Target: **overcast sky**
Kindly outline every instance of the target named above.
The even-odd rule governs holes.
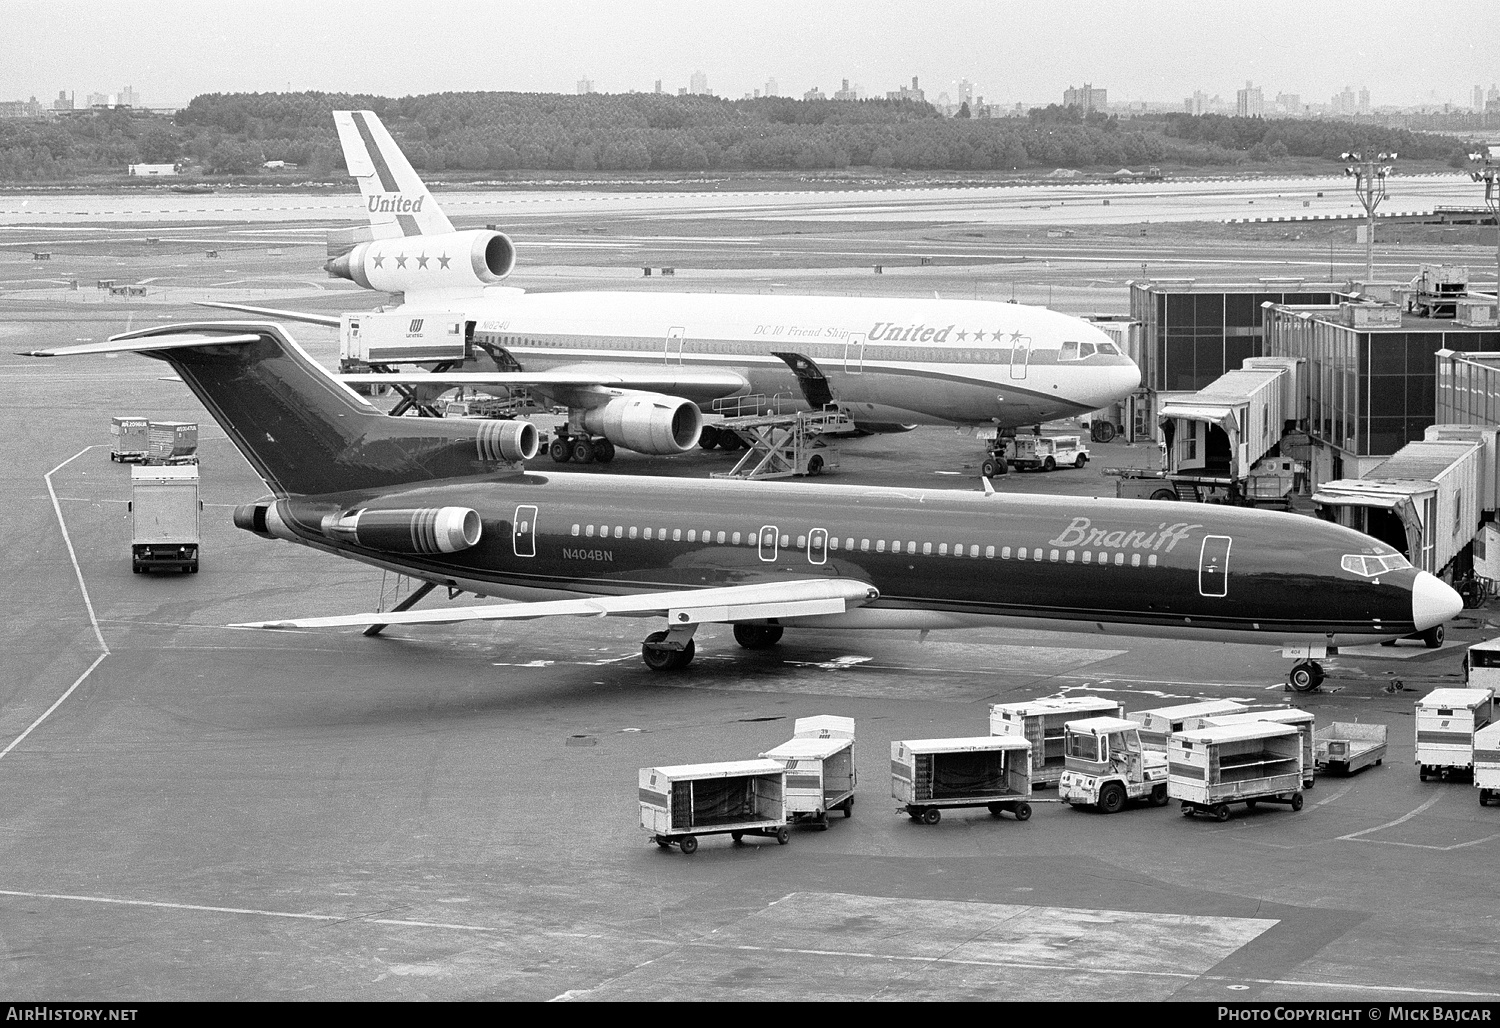
[[[988,102],[1060,102],[1064,88],[1088,82],[1108,90],[1109,100],[1179,101],[1198,89],[1230,100],[1248,78],[1264,89],[1267,101],[1280,92],[1300,94],[1304,103],[1325,103],[1344,86],[1369,87],[1374,105],[1446,101],[1468,106],[1473,85],[1500,81],[1500,5],[1493,0],[1446,0],[1434,6],[1395,0],[1195,0],[858,0],[841,4],[762,0],[729,4],[714,0],[471,2],[392,0],[257,0],[253,2],[138,0],[54,4],[2,0],[5,43],[0,68],[0,99],[54,98],[59,91],[114,93],[131,84],[145,106],[176,106],[204,92],[317,90],[399,95],[474,90],[574,92],[578,78],[589,77],[599,92],[680,88],[700,69],[717,94],[736,98],[775,79],[782,94],[798,96],[816,84],[830,94],[847,77],[867,95],[882,95],[918,75],[931,100],[967,77]]]

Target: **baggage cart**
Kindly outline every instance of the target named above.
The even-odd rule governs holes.
[[[1187,719],[1197,717],[1208,717],[1218,714],[1240,713],[1249,709],[1246,704],[1230,700],[1212,700],[1130,712],[1124,715],[1127,719],[1135,721],[1141,725],[1140,737],[1145,748],[1166,752],[1168,739],[1173,733],[1183,730]]]
[[[1487,806],[1492,798],[1500,799],[1500,724],[1493,724],[1476,732],[1474,737],[1473,770],[1474,785],[1479,789],[1479,801],[1481,806]]]
[[[110,459],[115,462],[132,463],[144,461],[149,454],[149,420],[143,417],[127,416],[119,416],[112,418],[109,430],[111,437],[111,446]]]
[[[785,808],[785,768],[774,760],[761,759],[640,769],[638,781],[640,825],[662,849],[676,844],[684,855],[696,852],[700,835],[728,834],[736,844],[747,834],[770,836],[783,846],[790,840]]]
[[[1218,821],[1228,821],[1231,803],[1242,803],[1251,810],[1260,802],[1286,803],[1295,811],[1302,809],[1302,743],[1296,726],[1256,722],[1175,732],[1168,742],[1168,798],[1180,800],[1184,817],[1200,812],[1210,814]]]
[[[1215,715],[1208,717],[1196,717],[1187,719],[1184,726],[1186,730],[1234,724],[1253,723],[1257,721],[1293,725],[1298,729],[1302,742],[1303,789],[1312,789],[1315,784],[1315,718],[1311,712],[1290,707],[1268,709]]]
[[[828,826],[828,812],[841,809],[845,818],[851,817],[856,783],[853,719],[833,716],[797,718],[792,739],[759,756],[780,763],[786,769],[785,792],[786,817],[789,823],[812,822],[825,831]]]
[[[1315,733],[1315,758],[1318,768],[1350,774],[1369,766],[1381,765],[1387,746],[1387,727],[1383,725],[1335,722]]]
[[[1500,638],[1481,641],[1470,646],[1464,662],[1465,676],[1465,685],[1471,688],[1500,688]]]
[[[1474,733],[1492,723],[1494,690],[1489,688],[1440,688],[1434,690],[1415,703],[1416,750],[1414,759],[1421,779],[1468,774],[1473,768]]]
[[[198,440],[198,427],[196,423],[162,422],[152,421],[148,429],[148,462],[156,464],[196,463],[196,451]]]
[[[1097,696],[1068,696],[1015,703],[995,704],[990,706],[989,731],[991,736],[1013,736],[1026,739],[1032,746],[1031,780],[1033,788],[1057,784],[1065,769],[1065,726],[1067,722],[1094,716],[1123,717],[1123,704]]]
[[[1021,822],[1031,817],[1030,742],[1015,736],[988,736],[984,737],[896,741],[891,743],[892,796],[903,804],[901,810],[913,820],[930,825],[940,822],[942,808],[986,807],[995,817],[1008,810]]]
[[[128,508],[132,518],[132,572],[139,573],[160,569],[173,569],[195,574],[199,570],[201,501],[199,497],[199,478],[197,465],[181,466],[136,466],[131,469],[132,497]]]

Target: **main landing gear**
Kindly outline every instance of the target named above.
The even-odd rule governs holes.
[[[693,639],[698,624],[687,624],[652,633],[644,640],[642,646],[642,658],[647,667],[657,672],[682,670],[693,660],[696,648]],[[775,645],[782,637],[784,630],[783,625],[746,623],[733,625],[734,637],[739,646],[749,649],[764,649]]]
[[[596,462],[608,464],[615,458],[615,446],[608,438],[583,435],[572,435],[560,427],[548,449],[549,454],[556,463],[566,463],[570,461],[581,464]]]

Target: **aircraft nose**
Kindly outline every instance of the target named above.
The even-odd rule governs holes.
[[[1444,623],[1456,616],[1463,609],[1463,600],[1457,592],[1432,574],[1420,571],[1413,582],[1412,592],[1413,623],[1418,631],[1423,631]]]

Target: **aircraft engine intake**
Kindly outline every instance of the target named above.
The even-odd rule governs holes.
[[[691,401],[654,393],[635,393],[615,397],[602,406],[588,410],[583,417],[583,428],[605,437],[616,445],[644,454],[667,455],[689,451],[697,445],[702,427],[702,417],[699,408]]]
[[[479,433],[476,438],[476,448],[480,459],[486,461],[528,461],[536,457],[540,447],[540,437],[533,423],[520,420],[495,420],[480,422]]]
[[[278,502],[273,500],[264,500],[259,502],[241,505],[234,510],[233,523],[236,527],[266,538],[280,539],[299,542],[298,538],[287,526],[281,516]]]
[[[420,291],[439,288],[480,287],[497,284],[512,272],[516,259],[515,245],[505,234],[490,230],[473,230],[440,235],[385,238],[359,244],[348,252],[326,262],[325,269],[331,276],[348,279],[366,288],[395,292]]]
[[[481,538],[482,526],[479,514],[471,508],[444,507],[438,508],[382,510],[365,509],[324,516],[322,523],[324,535],[362,546],[394,553],[424,554],[457,552],[475,546]]]

